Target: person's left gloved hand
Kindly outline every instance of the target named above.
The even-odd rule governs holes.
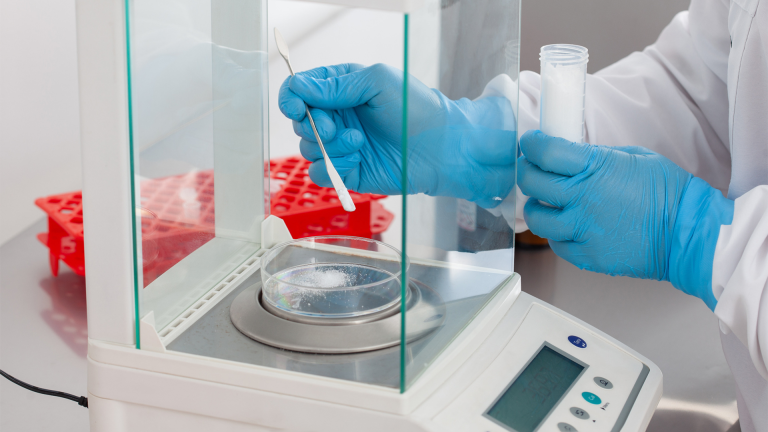
[[[704,181],[693,176],[663,156],[641,147],[613,147],[576,143],[546,135],[539,131],[528,131],[520,140],[522,155],[518,161],[518,182],[522,192],[531,197],[525,207],[525,219],[533,234],[547,238],[555,253],[580,268],[607,274],[670,281],[676,288],[702,299],[713,311],[717,302],[711,288],[714,253],[721,226],[732,223],[734,203]]]

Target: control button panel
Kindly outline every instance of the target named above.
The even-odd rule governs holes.
[[[534,302],[527,312],[526,317],[495,359],[460,396],[443,409],[436,419],[450,431],[481,430],[491,432],[506,432],[517,430],[512,424],[518,421],[518,414],[501,410],[496,404],[516,382],[520,377],[537,376],[526,372],[529,367],[540,367],[537,356],[548,348],[584,367],[571,384],[571,377],[555,373],[555,368],[548,368],[554,373],[544,374],[550,379],[569,380],[568,389],[540,422],[532,426],[536,431],[597,432],[609,432],[613,430],[632,391],[641,375],[644,366],[642,362],[614,344],[601,334],[583,327],[557,312]],[[517,398],[523,397],[530,392],[524,392]],[[528,403],[521,399],[519,403]]]

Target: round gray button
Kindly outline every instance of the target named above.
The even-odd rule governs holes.
[[[578,432],[576,428],[571,425],[567,423],[562,422],[557,424],[560,431],[565,432]]]
[[[594,377],[594,382],[599,386],[605,389],[611,389],[613,388],[613,384],[608,380],[604,378],[600,377]]]
[[[583,419],[589,419],[589,414],[584,410],[580,408],[574,407],[573,407],[569,409],[571,413],[578,418]]]

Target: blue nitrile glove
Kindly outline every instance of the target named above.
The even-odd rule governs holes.
[[[348,188],[362,193],[401,194],[403,99],[403,72],[379,63],[368,68],[353,63],[312,69],[285,80],[279,92],[279,105],[282,112],[294,122],[294,131],[302,138],[300,148],[303,156],[313,162],[309,170],[310,178],[318,185],[328,187],[332,185],[327,173],[321,152],[305,114],[305,102],[310,106],[312,115],[330,158]],[[408,193],[423,193],[434,196],[450,196],[473,201],[486,208],[495,207],[508,195],[514,184],[516,133],[512,108],[507,98],[489,97],[474,101],[466,99],[452,101],[436,90],[427,87],[413,77],[409,77],[408,144]]]
[[[531,197],[525,207],[525,219],[533,234],[547,238],[555,253],[580,268],[607,274],[670,281],[676,288],[700,298],[713,310],[717,303],[711,285],[714,254],[721,225],[731,224],[733,217],[734,203],[704,181],[693,176],[663,156],[641,147],[613,147],[576,143],[548,136],[539,131],[528,131],[520,140],[522,155],[518,161],[518,181],[522,192]]]

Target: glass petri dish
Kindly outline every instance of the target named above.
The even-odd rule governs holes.
[[[261,274],[262,278],[262,299],[281,311],[301,316],[333,319],[340,318],[361,317],[390,309],[401,302],[401,284],[400,280],[402,256],[399,250],[385,243],[370,239],[346,236],[319,236],[294,240],[277,245],[262,258]]]

